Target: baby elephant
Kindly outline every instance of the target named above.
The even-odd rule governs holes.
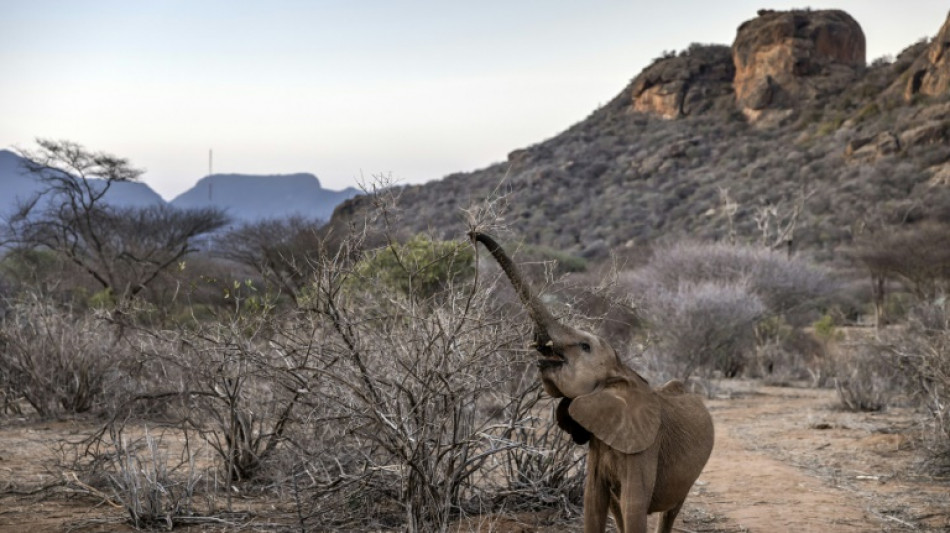
[[[686,392],[682,383],[674,380],[657,389],[651,389],[647,381],[621,361],[615,350],[600,337],[565,325],[557,321],[534,294],[504,250],[489,236],[474,231],[470,237],[484,244],[508,276],[535,325],[535,340],[539,356],[537,363],[545,392],[561,400],[556,410],[557,423],[579,444],[590,443],[584,494],[584,528],[586,533],[604,533],[607,523],[607,511],[611,512],[621,533],[646,533],[648,513],[663,513],[656,532],[670,532],[681,506],[710,456],[714,440],[712,420],[700,397]]]

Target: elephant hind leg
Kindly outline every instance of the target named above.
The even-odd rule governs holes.
[[[671,533],[673,529],[673,524],[685,500],[679,502],[676,506],[662,513],[660,519],[657,524],[656,533]]]

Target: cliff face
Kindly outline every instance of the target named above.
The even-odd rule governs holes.
[[[739,108],[749,119],[757,120],[770,110],[788,110],[841,89],[856,79],[865,64],[865,37],[859,24],[848,14],[839,10],[777,12],[763,9],[758,17],[741,24],[732,48],[720,45],[694,45],[682,53],[659,59],[637,76],[632,85],[632,110],[672,119],[716,109]]]
[[[679,55],[659,59],[646,69],[634,80],[632,90],[634,110],[654,114],[671,119],[705,112],[709,110],[731,106],[733,98],[732,83],[735,72],[729,47],[725,46],[694,46]]]
[[[918,94],[929,96],[935,96],[947,92],[950,87],[950,15],[923,55],[913,65],[904,90],[905,99],[909,100]]]
[[[780,109],[794,107],[796,103],[816,98],[839,89],[854,79],[858,70],[865,65],[865,37],[859,24],[848,14],[839,10],[791,12],[760,11],[758,17],[742,24],[739,28],[732,49],[736,74],[734,81],[736,101],[740,109],[753,119],[764,109]]]

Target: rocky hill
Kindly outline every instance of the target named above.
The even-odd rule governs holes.
[[[794,234],[795,245],[827,260],[869,226],[891,223],[911,223],[923,217],[950,218],[950,57],[950,22],[944,24],[935,39],[910,45],[894,60],[866,64],[864,35],[858,23],[845,12],[801,10],[782,12],[766,10],[740,25],[732,45],[691,45],[682,52],[658,58],[607,104],[554,138],[511,152],[506,161],[474,172],[455,174],[435,182],[397,189],[404,232],[430,231],[443,238],[458,238],[465,231],[460,211],[497,190],[506,195],[506,221],[520,239],[588,257],[602,257],[614,248],[673,238],[758,240],[803,205]],[[370,207],[365,196],[343,203],[334,214],[334,223],[343,223]]]

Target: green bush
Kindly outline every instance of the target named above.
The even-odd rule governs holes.
[[[388,288],[406,296],[414,296],[424,299],[432,296],[448,287],[452,282],[471,277],[474,273],[474,253],[470,244],[457,241],[443,241],[433,240],[422,234],[418,234],[403,244],[392,244],[372,253],[357,264],[356,273],[362,278],[375,278]]]
[[[818,320],[814,322],[813,326],[815,334],[818,338],[826,342],[834,339],[836,335],[836,329],[834,319],[831,315],[825,314]]]

